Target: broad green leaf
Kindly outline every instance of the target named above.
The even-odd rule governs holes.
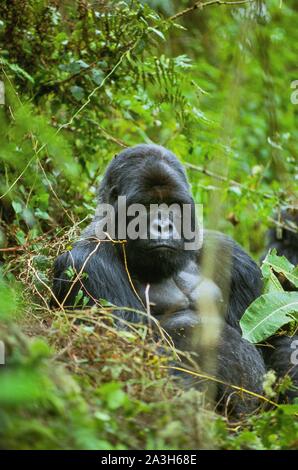
[[[275,249],[266,256],[262,266],[262,271],[263,275],[267,278],[272,270],[277,273],[281,273],[285,277],[296,287],[298,287],[298,267],[296,267],[288,261],[286,257],[282,256],[278,256]]]
[[[265,279],[264,284],[264,291],[263,289],[264,294],[277,291],[284,292],[284,290],[280,282],[274,272],[270,270],[270,272],[269,277]]]
[[[273,292],[268,294],[263,295],[254,301],[245,312],[240,322],[240,325],[245,339],[253,343],[257,343],[273,335],[279,328],[293,320],[293,315],[298,319],[298,292]]]

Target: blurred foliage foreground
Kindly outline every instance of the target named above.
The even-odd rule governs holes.
[[[4,98],[0,88],[0,264],[0,339],[5,345],[6,364],[0,366],[0,447],[15,449],[189,449],[212,448],[237,449],[293,449],[298,447],[297,405],[268,406],[265,400],[258,413],[235,422],[216,414],[205,401],[204,394],[191,390],[182,392],[167,371],[173,350],[167,358],[161,358],[146,326],[131,325],[125,332],[114,329],[112,311],[109,307],[69,313],[49,310],[52,262],[56,255],[68,248],[94,211],[96,188],[108,160],[123,147],[142,142],[154,142],[167,146],[180,157],[188,170],[195,200],[204,204],[206,224],[229,233],[257,258],[265,248],[264,235],[275,211],[284,205],[294,204],[297,196],[297,128],[295,124],[295,99],[291,101],[291,84],[297,77],[298,31],[298,9],[295,1],[258,0],[235,6],[215,5],[188,10],[190,2],[173,0],[144,2],[134,1],[113,1],[2,0],[0,4],[0,85],[5,88]],[[269,309],[273,291],[277,302],[287,302],[289,293],[284,293],[274,273],[273,265],[295,285],[297,274],[293,267],[273,254],[264,262],[263,273],[266,280],[262,315]],[[275,329],[285,326],[292,332],[296,330],[295,312],[289,310],[290,317],[280,319]],[[274,378],[268,376],[265,390],[268,398],[275,400]],[[261,339],[272,333],[272,324],[266,332],[259,332]]]

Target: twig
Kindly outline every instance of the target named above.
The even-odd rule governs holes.
[[[79,273],[76,274],[76,276],[71,285],[61,304],[59,302],[58,304],[60,308],[63,308],[65,303],[77,281],[78,281],[85,268],[85,267],[90,259],[96,252],[98,249],[100,245],[100,241],[98,241],[97,245],[87,257],[84,262],[79,272]],[[71,252],[69,252],[70,255],[72,259],[73,265],[73,269],[74,267],[74,260],[71,254]]]
[[[170,21],[173,21],[197,9],[202,9],[209,6],[216,5],[226,5],[230,6],[237,5],[235,6],[254,2],[256,0],[240,0],[232,2],[228,1],[220,0],[210,0],[210,1],[203,3],[200,1],[198,1],[193,5],[180,12],[177,13],[169,18]]]
[[[88,118],[87,117],[87,121],[91,123],[97,127],[104,135],[107,139],[115,143],[121,147],[123,148],[127,148],[128,146],[126,143],[119,139],[113,136],[107,131],[97,122],[92,119]]]
[[[281,228],[290,232],[294,233],[294,234],[298,233],[298,227],[295,223],[295,227],[293,226],[294,227],[288,226],[290,225],[285,222],[283,222],[273,219],[272,217],[268,217],[268,221],[269,221],[275,225],[276,227]]]
[[[20,251],[24,251],[25,249],[25,247],[23,246],[13,246],[15,247],[0,248],[0,252],[7,252]]]
[[[120,244],[122,245],[123,254],[124,262],[125,269],[128,277],[129,282],[134,293],[140,302],[142,306],[146,309],[144,304],[142,300],[138,294],[133,283],[131,276],[129,272],[127,260],[126,252],[124,243]]]
[[[61,304],[55,295],[52,290],[40,277],[37,271],[32,265],[32,263],[30,259],[29,261],[29,266],[40,283],[50,292],[51,296],[51,298],[52,296],[57,304],[58,304],[62,311],[64,311],[63,304]],[[47,302],[45,298],[39,293],[38,289],[36,289],[36,290],[38,294],[42,299],[46,305],[48,311],[51,311]]]

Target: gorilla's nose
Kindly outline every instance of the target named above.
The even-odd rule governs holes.
[[[150,235],[154,238],[163,238],[161,239],[173,238],[174,232],[174,225],[172,221],[169,218],[165,219],[159,218],[155,218],[152,222],[150,228]]]
[[[173,221],[168,217],[162,217],[158,216],[160,217],[156,217],[151,221],[150,226],[150,238],[159,239],[171,239],[175,238],[176,234],[176,229]]]

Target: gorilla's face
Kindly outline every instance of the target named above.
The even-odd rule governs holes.
[[[148,281],[166,277],[181,269],[193,254],[193,250],[187,248],[187,242],[191,241],[191,234],[195,229],[195,213],[193,200],[190,194],[187,180],[183,168],[174,155],[162,147],[150,145],[140,145],[122,152],[111,162],[101,186],[100,195],[100,201],[113,203],[115,210],[116,238],[125,238],[118,235],[125,224],[126,231],[126,252],[129,270],[135,275]],[[123,214],[123,207],[125,203],[125,221],[119,213]],[[119,196],[121,200],[119,205]]]

